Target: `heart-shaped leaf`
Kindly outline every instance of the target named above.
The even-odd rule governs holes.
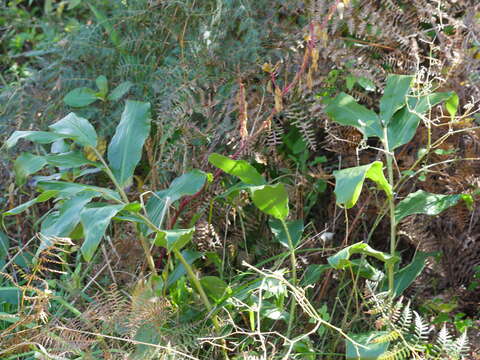
[[[338,252],[334,255],[328,258],[328,263],[334,268],[338,270],[342,270],[351,265],[350,257],[355,254],[361,254],[374,257],[386,264],[398,262],[398,257],[387,254],[376,250],[372,248],[367,244],[363,242],[359,242],[343,249]]]
[[[410,90],[410,86],[412,81],[414,77],[405,75],[390,75],[387,77],[387,81],[383,96],[380,100],[380,117],[383,121],[386,127],[395,112],[396,112],[406,104],[406,97]]]
[[[365,179],[367,178],[375,182],[383,190],[384,190],[388,197],[392,197],[392,190],[390,185],[386,179],[383,172],[383,163],[379,161],[376,161],[371,164],[334,171],[334,175],[336,180],[335,191],[337,204],[344,205],[347,209],[353,207],[356,203],[360,195]]]
[[[263,212],[277,219],[284,221],[287,217],[289,213],[288,200],[288,194],[283,183],[279,183],[274,185],[270,185],[258,186],[250,188],[253,203]]]
[[[294,248],[299,244],[303,233],[304,227],[303,220],[297,220],[293,221],[290,221],[286,223]],[[287,235],[281,221],[277,219],[270,219],[269,224],[272,232],[276,239],[285,247],[290,248],[288,241]]]
[[[358,129],[363,134],[365,138],[373,137],[383,138],[383,130],[379,116],[374,111],[370,110],[359,104],[356,101],[353,97],[345,93],[341,93],[326,107],[325,111],[334,121],[346,126],[352,126]]]
[[[161,227],[163,221],[162,217],[164,216],[167,208],[174,202],[185,196],[190,196],[195,194],[202,189],[209,177],[207,173],[198,170],[194,170],[173,180],[168,189],[157,192],[149,199],[146,205],[146,210],[149,218],[156,226]]]

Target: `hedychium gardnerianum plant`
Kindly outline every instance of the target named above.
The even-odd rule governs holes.
[[[334,171],[336,203],[346,209],[352,208],[357,202],[365,180],[370,178],[386,194],[386,204],[379,215],[376,226],[386,212],[390,221],[390,232],[388,237],[390,252],[384,253],[373,249],[366,242],[360,242],[347,247],[328,259],[330,265],[335,269],[346,269],[353,265],[350,258],[354,253],[374,257],[384,262],[386,269],[386,285],[384,285],[392,299],[398,296],[411,284],[424,268],[427,255],[423,253],[417,253],[411,263],[399,270],[396,266],[400,259],[396,252],[397,244],[397,224],[406,217],[415,214],[436,215],[463,200],[470,206],[474,199],[468,194],[443,195],[430,193],[420,190],[410,194],[400,201],[397,197],[397,193],[404,182],[437,144],[431,142],[430,127],[430,114],[433,107],[445,102],[446,108],[452,119],[456,116],[458,100],[456,93],[422,91],[421,84],[415,83],[415,76],[401,75],[389,75],[379,106],[379,114],[362,106],[350,95],[342,93],[329,101],[325,111],[332,120],[342,125],[352,126],[359,130],[365,138],[378,138],[383,146],[379,150],[385,158],[387,178],[384,174],[384,163],[379,161],[355,167]],[[421,121],[427,122],[428,140],[425,150],[409,171],[395,180],[395,150],[411,141],[414,136]]]
[[[210,174],[194,170],[175,179],[167,189],[154,193],[144,206],[142,195],[138,201],[130,201],[124,189],[131,184],[134,171],[141,159],[144,144],[150,133],[150,103],[127,100],[119,123],[107,149],[106,159],[95,129],[88,120],[72,113],[51,125],[47,131],[15,131],[6,142],[6,147],[11,148],[21,139],[28,140],[41,146],[45,155],[23,152],[15,159],[14,167],[18,186],[25,184],[27,178],[45,168],[52,170],[49,176],[37,176],[32,180],[40,194],[35,198],[3,213],[3,216],[18,215],[35,204],[51,200],[55,200],[55,205],[41,222],[40,233],[47,237],[69,237],[75,233],[77,238],[85,238],[79,250],[86,262],[91,261],[111,221],[126,221],[135,223],[138,237],[144,250],[146,261],[151,272],[151,279],[165,288],[171,285],[172,279],[168,279],[168,265],[161,276],[158,275],[152,253],[153,246],[165,247],[169,253],[173,253],[183,267],[208,312],[212,313],[213,307],[207,294],[209,282],[199,279],[192,267],[192,262],[186,259],[182,250],[192,238],[195,228],[162,230],[162,225],[168,208],[183,197],[195,194],[212,178]],[[80,182],[83,177],[96,172],[104,172],[113,183],[114,188],[95,186]],[[213,314],[211,318],[217,333],[221,333],[217,315]]]

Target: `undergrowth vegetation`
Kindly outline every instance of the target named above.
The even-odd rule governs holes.
[[[375,0],[109,1],[34,1],[14,0],[0,4],[1,45],[0,110],[0,359],[372,359],[480,359],[480,230],[478,200],[480,196],[480,150],[478,102],[480,91],[480,7],[475,0]]]

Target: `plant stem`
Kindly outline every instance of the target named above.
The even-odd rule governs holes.
[[[198,292],[202,301],[209,312],[211,312],[213,308],[198,278],[194,272],[191,266],[185,259],[179,250],[175,249],[173,251],[175,255],[185,268],[188,276],[190,280],[194,285]],[[221,330],[217,315],[212,314],[212,322],[214,326],[216,332],[219,336],[221,334]],[[228,355],[224,346],[223,351],[224,359],[228,359]],[[225,346],[225,341],[223,338],[223,342]]]
[[[105,160],[99,151],[94,147],[92,147],[93,151],[104,167],[104,170],[107,174],[120,194],[125,204],[129,204],[129,200],[125,192],[116,179],[113,173],[109,167]],[[157,275],[155,264],[150,249],[150,245],[143,234],[136,228],[137,235],[139,238],[146,257],[147,263],[149,267],[152,274]]]
[[[286,234],[290,251],[290,257],[292,276],[292,285],[295,286],[297,285],[297,270],[296,272],[297,263],[295,253],[295,248],[287,225],[285,221],[281,220],[282,225]],[[287,338],[290,337],[295,316],[296,304],[296,300],[293,295],[290,308],[290,313],[287,331]]]
[[[390,216],[390,255],[395,258],[396,242],[396,225],[395,212],[394,193],[388,200]],[[389,148],[388,139],[387,129],[385,126],[384,131],[384,146],[386,153],[386,162],[387,166],[388,180],[393,192],[394,186],[393,163],[393,155]],[[390,294],[393,298],[394,292],[394,262],[389,262],[387,266],[388,285]]]

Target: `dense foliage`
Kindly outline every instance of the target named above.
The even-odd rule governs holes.
[[[477,359],[480,352],[480,229],[478,200],[480,196],[480,143],[478,105],[480,93],[480,5],[474,0],[276,0],[205,0],[39,1],[13,0],[0,4],[0,143],[0,359]]]

